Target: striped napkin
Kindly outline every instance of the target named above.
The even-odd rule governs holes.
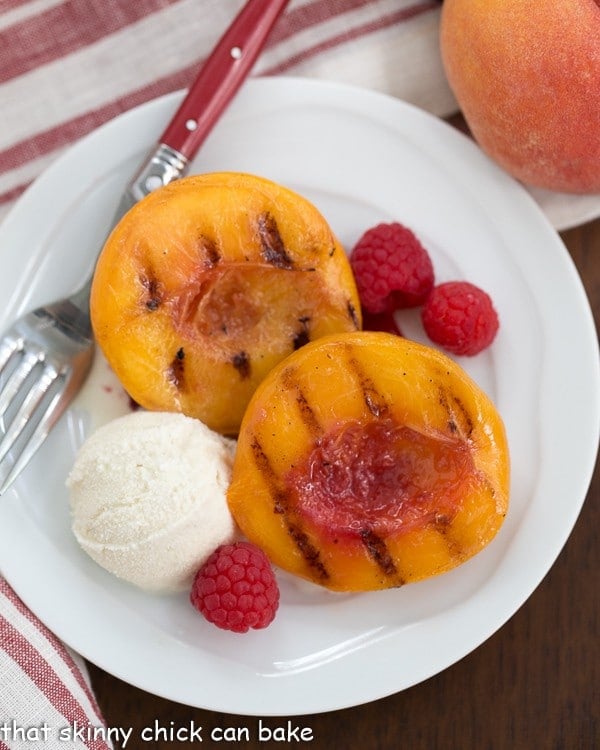
[[[81,659],[65,647],[27,608],[4,579],[0,579],[0,750],[42,747],[47,748],[62,747],[107,750],[112,746],[97,737],[102,737],[103,719],[88,681],[86,668]]]
[[[153,98],[187,86],[223,31],[243,5],[243,0],[23,0],[0,0],[0,102],[3,108],[0,123],[0,219],[29,184],[72,143],[120,113]],[[292,0],[273,32],[252,74],[309,76],[361,85],[395,95],[441,116],[457,108],[445,80],[438,51],[437,32],[440,2],[428,0]]]

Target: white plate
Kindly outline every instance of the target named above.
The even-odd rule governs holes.
[[[560,232],[580,225],[600,217],[600,193],[579,195],[556,192],[531,186],[526,187],[552,224]]]
[[[286,78],[250,80],[209,139],[194,166],[195,171],[229,170],[255,172],[290,186],[316,202],[348,248],[373,222],[396,219],[412,227],[432,253],[438,279],[466,278],[489,290],[499,311],[502,328],[490,351],[462,363],[495,401],[506,422],[513,459],[512,502],[506,522],[493,543],[476,558],[447,575],[396,590],[360,595],[334,595],[282,577],[282,608],[275,622],[266,630],[238,637],[210,626],[188,605],[186,596],[149,596],[111,577],[80,552],[70,533],[64,478],[90,421],[80,400],[52,436],[27,473],[0,503],[0,568],[23,599],[55,633],[91,661],[120,678],[153,693],[194,706],[238,714],[291,715],[315,713],[359,704],[402,690],[437,673],[476,648],[516,611],[548,571],[571,531],[588,488],[598,443],[600,377],[596,336],[590,311],[577,273],[561,241],[531,197],[482,155],[472,142],[432,116],[383,95],[344,86]],[[22,310],[70,291],[86,275],[103,238],[121,187],[162,130],[180,99],[180,93],[156,100],[124,115],[87,137],[50,168],[21,199],[0,230],[0,297],[4,302],[2,327]],[[408,333],[422,339],[416,316],[402,322]]]

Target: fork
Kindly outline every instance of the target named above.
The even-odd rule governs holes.
[[[13,452],[13,463],[0,485],[0,494],[4,493],[15,481],[41,446],[86,379],[93,359],[94,341],[89,311],[91,276],[80,289],[65,299],[40,307],[17,320],[4,334],[0,342],[0,418],[3,430],[0,441],[0,468]],[[250,71],[253,64],[263,48],[271,29],[289,0],[248,0],[217,43],[155,147],[125,188],[111,226],[115,225],[130,208],[151,191],[184,175],[188,170],[189,164]]]

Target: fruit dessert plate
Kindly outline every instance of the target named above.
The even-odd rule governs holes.
[[[465,278],[490,292],[500,319],[500,329],[491,347],[476,356],[456,359],[491,400],[504,421],[512,460],[509,511],[498,533],[486,548],[456,568],[430,579],[384,590],[355,593],[335,592],[278,569],[281,597],[279,615],[267,629],[240,635],[216,629],[197,615],[185,593],[164,596],[145,593],[117,580],[84,555],[71,533],[65,480],[78,448],[93,428],[130,408],[101,357],[95,363],[93,377],[30,468],[0,503],[0,570],[35,613],[68,644],[102,668],[143,689],[186,704],[230,713],[268,715],[310,714],[359,704],[405,689],[433,675],[469,653],[501,626],[531,594],[561,551],[584,501],[597,452],[600,384],[597,341],[591,314],[580,280],[559,237],[527,192],[493,165],[470,140],[433,117],[389,97],[346,86],[289,78],[251,79],[211,135],[191,171],[197,173],[231,171],[257,174],[294,190],[318,207],[348,251],[368,226],[397,220],[412,228],[430,252],[438,281]],[[0,229],[1,292],[5,319],[78,285],[89,272],[119,191],[182,97],[176,93],[129,112],[91,135],[56,162],[17,204]],[[426,344],[419,316],[402,310],[401,329],[408,338]]]

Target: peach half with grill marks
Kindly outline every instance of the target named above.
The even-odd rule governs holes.
[[[242,422],[227,502],[244,536],[264,549],[274,565],[335,591],[363,591],[395,587],[449,571],[481,551],[499,531],[508,509],[510,462],[504,424],[493,402],[458,364],[436,349],[387,333],[365,331],[328,336],[310,343],[275,367],[255,392]]]
[[[358,330],[361,325],[360,303],[347,255],[322,214],[304,196],[264,178],[241,173],[213,173],[183,178],[146,196],[125,215],[108,238],[97,262],[91,293],[91,315],[96,340],[112,368],[131,397],[145,409],[180,412],[199,419],[213,429],[226,434],[236,434],[247,403],[258,384],[277,363],[305,343],[328,334]]]

